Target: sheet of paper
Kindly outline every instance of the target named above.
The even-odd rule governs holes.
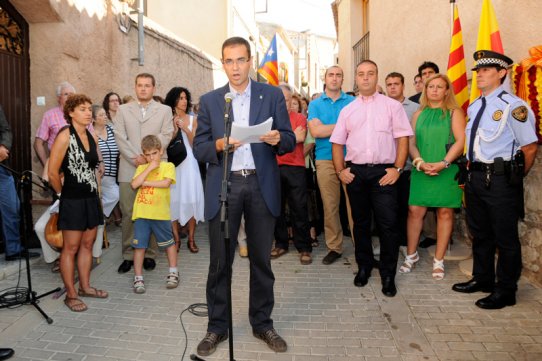
[[[259,124],[251,126],[247,126],[239,125],[235,122],[232,123],[231,137],[240,141],[240,142],[245,144],[250,143],[261,143],[260,137],[270,131],[271,131],[273,120],[272,116],[265,121]]]

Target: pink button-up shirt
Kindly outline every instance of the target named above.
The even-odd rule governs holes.
[[[412,129],[404,109],[401,103],[378,93],[371,96],[359,96],[342,110],[330,139],[331,143],[346,145],[346,155],[345,160],[357,164],[387,164],[394,163],[396,158],[396,138],[414,135]]]

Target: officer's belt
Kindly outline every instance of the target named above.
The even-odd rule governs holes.
[[[494,173],[494,164],[492,163],[472,162],[470,162],[468,166],[469,171],[480,171]],[[511,167],[511,161],[505,161],[503,162],[505,171],[510,171]]]

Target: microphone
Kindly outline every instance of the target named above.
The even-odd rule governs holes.
[[[226,122],[229,121],[229,117],[231,109],[232,104],[231,104],[234,97],[234,94],[230,92],[227,92],[224,97],[225,101],[224,112],[224,117]]]

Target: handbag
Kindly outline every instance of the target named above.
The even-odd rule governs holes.
[[[55,213],[51,213],[50,217],[46,225],[45,230],[45,238],[47,242],[54,250],[59,251],[63,248],[63,240],[62,231],[58,230],[57,224],[58,222],[59,213],[57,212]]]
[[[464,187],[467,177],[468,170],[467,169],[467,160],[466,155],[462,154],[451,163],[458,165],[458,171],[454,177],[460,187]],[[453,115],[453,110],[450,117],[450,127],[448,139],[448,143],[445,146],[446,152],[447,154],[451,147],[455,142],[455,140],[452,144],[452,128],[451,124]]]
[[[184,161],[187,155],[187,151],[183,139],[182,134],[182,130],[179,129],[174,137],[169,144],[166,150],[168,162],[174,163],[175,168]]]

